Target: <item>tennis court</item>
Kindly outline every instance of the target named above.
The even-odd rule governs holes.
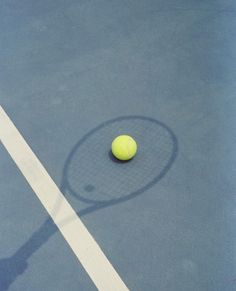
[[[124,1],[77,1],[73,0],[31,1],[1,0],[0,5],[0,221],[0,290],[21,291],[107,290],[164,291],[236,291],[236,202],[235,198],[236,130],[236,5],[235,1],[156,0]],[[128,162],[120,162],[111,154],[111,144],[115,137],[126,133],[136,140],[138,147],[137,155]]]

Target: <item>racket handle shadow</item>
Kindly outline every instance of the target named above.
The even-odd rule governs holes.
[[[14,281],[21,275],[25,272],[28,266],[28,259],[48,241],[58,230],[57,226],[54,223],[50,216],[31,236],[11,257],[5,258],[0,259],[0,290],[3,291],[7,290]],[[82,210],[81,213],[77,212],[78,215],[83,216],[89,213],[98,210],[104,207],[91,206],[86,209]],[[60,223],[64,225],[71,220],[71,217],[67,221],[63,221]]]
[[[29,239],[10,257],[0,259],[0,291],[8,290],[8,289],[12,283],[16,280],[18,276],[22,275],[26,270],[28,266],[28,260],[31,256],[34,253],[45,243],[46,243],[53,234],[57,232],[57,227],[49,217],[41,226],[37,231],[35,231]]]
[[[12,283],[16,280],[17,277],[24,273],[24,272],[27,268],[28,265],[26,261],[20,261],[14,258],[14,256],[12,257],[0,259],[0,290],[3,291],[8,290],[8,289]]]

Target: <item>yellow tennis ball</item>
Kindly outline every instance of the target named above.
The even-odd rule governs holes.
[[[132,159],[136,154],[137,150],[137,144],[135,140],[130,136],[126,135],[120,135],[113,140],[111,147],[113,155],[118,159],[124,161]]]

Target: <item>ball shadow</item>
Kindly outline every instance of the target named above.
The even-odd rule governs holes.
[[[128,160],[120,160],[116,158],[113,154],[111,150],[108,152],[108,156],[111,161],[118,164],[124,164],[128,163],[132,161],[132,159]]]

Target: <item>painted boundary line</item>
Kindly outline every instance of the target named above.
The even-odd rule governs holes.
[[[0,140],[18,167],[41,202],[49,214],[71,248],[94,283],[98,290],[111,291],[125,291],[129,290],[94,239],[75,212],[36,156],[1,106],[0,107]],[[55,215],[54,207],[58,199],[60,202],[60,208]],[[66,225],[61,225],[60,222],[69,217],[73,217]]]

